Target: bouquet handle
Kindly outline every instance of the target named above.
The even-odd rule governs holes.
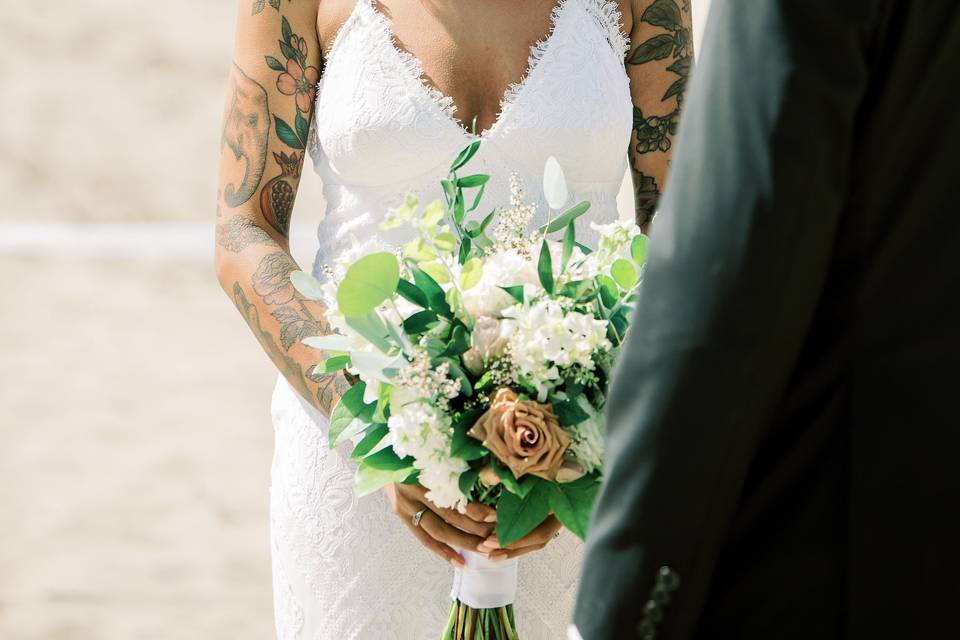
[[[486,556],[472,551],[460,550],[465,562],[465,568],[455,570],[451,598],[475,609],[495,609],[513,604],[516,596],[517,588],[518,562],[516,558],[495,562],[490,561]]]

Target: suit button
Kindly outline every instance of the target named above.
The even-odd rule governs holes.
[[[679,586],[679,577],[676,571],[667,566],[663,566],[659,570],[655,585],[668,592],[676,590]]]
[[[648,600],[645,604],[643,610],[645,620],[651,620],[654,624],[658,624],[663,619],[663,613],[658,603],[653,600]]]

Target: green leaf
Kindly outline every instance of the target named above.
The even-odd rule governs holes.
[[[477,285],[481,280],[483,272],[483,261],[475,257],[468,260],[463,266],[459,278],[461,290],[466,291]]]
[[[269,68],[275,71],[282,72],[286,70],[284,65],[280,61],[275,58],[271,56],[265,56],[266,63]]]
[[[302,141],[308,140],[309,136],[309,124],[297,108],[295,119],[295,124],[298,137]]]
[[[365,316],[386,300],[396,291],[399,279],[399,264],[395,255],[388,252],[378,252],[362,257],[349,267],[344,278],[337,289],[337,301],[339,310],[347,317],[360,317]]]
[[[567,427],[576,425],[590,418],[589,414],[584,411],[576,400],[571,398],[563,401],[553,403],[554,412],[561,426]]]
[[[590,203],[586,201],[582,201],[569,209],[553,220],[547,225],[541,226],[538,231],[541,232],[552,233],[564,228],[590,209]]]
[[[285,121],[274,115],[276,134],[281,141],[288,146],[295,149],[304,149],[304,145],[300,140],[296,134]]]
[[[575,281],[567,282],[560,290],[559,294],[561,295],[578,301],[592,293],[593,287],[593,283],[588,280],[579,280]]]
[[[446,300],[446,296],[444,291],[434,279],[428,275],[414,263],[408,261],[408,266],[414,278],[416,285],[425,295],[428,302],[428,306],[438,314],[448,318],[452,317],[452,312],[449,305]]]
[[[453,207],[453,217],[457,224],[462,224],[465,214],[465,205],[463,196],[463,192],[458,190],[455,195]]]
[[[485,184],[481,184],[475,195],[473,201],[469,209],[467,209],[467,213],[474,211],[479,205],[482,198],[484,194],[485,188]]]
[[[624,258],[616,259],[611,267],[611,275],[622,290],[630,290],[637,283],[638,275],[634,264]]]
[[[685,77],[681,77],[674,82],[667,90],[661,100],[664,101],[672,97],[683,93],[684,92],[687,80]]]
[[[479,468],[471,468],[461,474],[458,481],[459,488],[463,494],[469,498],[471,495],[472,490],[479,476],[480,470]]]
[[[504,286],[498,287],[512,296],[517,302],[522,304],[524,301],[524,287],[521,285],[516,285],[512,286]]]
[[[561,273],[565,272],[572,254],[575,243],[575,225],[569,223],[564,233],[562,248],[562,256]]]
[[[392,389],[392,385],[381,382],[378,386],[378,398],[375,407],[373,419],[375,423],[387,424],[389,415],[389,405]]]
[[[391,350],[391,346],[388,338],[389,330],[381,317],[373,311],[365,316],[357,317],[347,317],[345,320],[347,325],[353,329],[361,336],[382,352],[385,353]]]
[[[449,274],[445,267],[438,261],[427,261],[419,264],[420,269],[439,284],[446,284],[450,282]]]
[[[460,152],[451,165],[451,171],[457,171],[470,161],[479,149],[481,141],[479,140],[474,141],[462,150]]]
[[[462,265],[466,263],[469,257],[472,246],[472,241],[471,236],[467,235],[462,237],[458,257],[458,263]]]
[[[380,450],[364,458],[364,463],[373,468],[388,471],[407,469],[412,468],[413,458],[409,457],[403,458],[398,457],[392,446]]]
[[[614,280],[608,276],[600,274],[597,278],[601,300],[608,309],[616,305],[619,298],[619,293],[618,286]]]
[[[538,265],[538,271],[540,282],[548,294],[553,294],[554,278],[552,268],[552,258],[547,241],[542,241]]]
[[[354,481],[354,492],[359,498],[377,491],[389,484],[405,482],[415,471],[412,466],[403,469],[391,470],[385,470],[376,468],[367,464],[367,458],[359,464]]]
[[[533,485],[534,476],[526,476],[523,481],[519,481],[507,467],[495,461],[491,461],[491,465],[500,481],[508,491],[521,498],[525,497]]]
[[[338,355],[329,358],[314,367],[319,371],[325,373],[332,373],[350,365],[351,359],[349,355]]]
[[[629,59],[627,63],[637,65],[644,64],[652,61],[664,59],[671,55],[675,43],[673,35],[667,34],[661,34],[649,39],[638,46]]]
[[[351,458],[358,459],[364,457],[378,445],[389,432],[387,425],[383,424],[376,424],[371,427],[362,439],[357,444],[351,454]]]
[[[674,0],[656,0],[641,14],[641,21],[653,25],[665,28],[673,31],[679,28],[682,24],[681,12]]]
[[[425,309],[429,306],[427,296],[415,285],[406,280],[398,280],[396,292],[405,299],[413,304]]]
[[[564,526],[582,540],[586,538],[591,513],[601,484],[595,476],[586,476],[579,480],[569,483],[553,485],[549,500],[549,507]]]
[[[568,187],[562,167],[554,156],[549,156],[546,160],[544,168],[542,181],[543,193],[549,207],[555,210],[563,206],[567,201],[569,196]]]
[[[466,330],[459,322],[453,329],[445,350],[442,354],[443,356],[458,357],[470,348],[470,338]]]
[[[490,176],[485,174],[474,174],[457,179],[457,186],[461,188],[472,188],[479,187],[488,182]]]
[[[282,17],[281,28],[283,40],[288,42],[293,34],[289,20],[285,17],[286,16]]]
[[[350,351],[353,345],[350,339],[346,336],[339,334],[329,334],[322,336],[314,336],[306,338],[302,341],[306,346],[327,351],[340,351],[345,352]]]
[[[459,363],[459,360],[447,357],[442,360],[448,364],[450,377],[457,380],[461,383],[461,389],[460,393],[465,397],[469,397],[473,395],[473,389],[469,378]]]
[[[321,283],[311,275],[301,271],[294,271],[290,273],[290,280],[295,289],[305,297],[311,300],[320,301],[325,297],[323,292]]]
[[[630,249],[632,258],[637,265],[643,265],[646,259],[649,239],[647,235],[639,234],[633,238]]]
[[[331,449],[335,448],[347,439],[363,431],[367,424],[372,421],[374,407],[372,403],[368,405],[363,402],[365,384],[361,381],[345,392],[331,414],[328,435],[329,445]]]
[[[458,458],[469,461],[481,458],[489,453],[478,440],[472,437],[467,433],[476,421],[485,412],[481,410],[466,411],[454,423],[451,450],[452,455]]]
[[[496,536],[501,546],[506,546],[522,538],[542,523],[548,516],[550,512],[550,497],[553,490],[551,484],[537,477],[525,497],[521,498],[509,492],[502,493],[497,506]]]
[[[404,330],[407,334],[414,335],[424,333],[436,326],[439,321],[438,316],[432,310],[425,309],[412,315],[403,321],[403,326]]]
[[[481,222],[479,225],[474,222],[468,223],[468,228],[467,232],[469,236],[475,238],[483,234],[490,223],[495,218],[496,210],[489,213]]]

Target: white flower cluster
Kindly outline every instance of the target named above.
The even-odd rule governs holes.
[[[419,400],[427,400],[434,403],[443,410],[447,410],[449,400],[457,396],[460,391],[460,386],[459,382],[449,377],[449,364],[445,362],[434,368],[426,351],[421,348],[415,348],[412,353],[412,359],[409,364],[400,370],[392,380],[395,390],[391,401],[394,406]]]
[[[419,483],[429,490],[425,496],[439,507],[464,509],[467,499],[459,489],[459,477],[469,466],[465,461],[450,455],[453,430],[450,417],[438,408],[425,402],[412,402],[401,406],[394,406],[394,411],[388,419],[389,437],[394,450],[400,457],[413,456],[415,468],[420,470]]]
[[[634,237],[641,234],[641,230],[635,223],[619,220],[606,224],[590,223],[590,228],[598,234],[597,248],[583,261],[583,267],[586,273],[591,277],[607,271],[616,259],[631,259],[630,252],[631,243]]]
[[[588,370],[593,370],[595,366],[593,355],[598,350],[610,350],[612,345],[606,336],[607,322],[590,315],[564,309],[560,302],[547,298],[535,302],[527,306],[519,304],[503,311],[503,316],[509,318],[516,325],[509,338],[510,355],[519,372],[529,379],[538,392],[538,400],[543,402],[560,377],[560,368],[576,364]]]
[[[462,297],[465,310],[474,318],[484,316],[499,316],[502,310],[515,304],[517,300],[500,288],[505,286],[528,285],[539,286],[538,276],[534,263],[513,249],[507,249],[485,257],[483,261],[483,270],[479,282],[464,292]]]
[[[517,173],[512,173],[510,180],[510,207],[498,210],[496,227],[492,233],[495,250],[499,252],[513,250],[525,255],[530,251],[530,240],[526,236],[528,228],[535,215],[537,208],[535,203],[525,204],[523,187]]]

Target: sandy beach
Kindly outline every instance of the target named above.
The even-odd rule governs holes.
[[[212,226],[219,124],[236,4],[230,0],[196,3],[177,0],[151,5],[90,0],[83,3],[13,3],[0,12],[0,69],[6,100],[0,131],[0,269],[7,287],[0,306],[0,535],[0,637],[4,640],[248,640],[270,638],[273,632],[267,507],[272,446],[269,400],[276,373],[217,284],[212,267]],[[323,203],[318,179],[306,174],[294,216],[295,256],[307,265]]]

